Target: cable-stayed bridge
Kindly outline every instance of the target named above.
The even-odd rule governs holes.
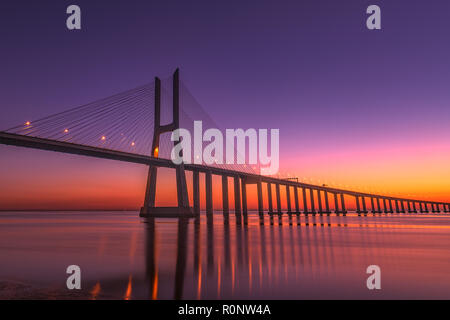
[[[206,215],[213,214],[213,199],[212,176],[216,175],[222,178],[223,216],[228,217],[230,212],[229,201],[228,179],[233,179],[234,205],[234,213],[238,219],[248,214],[247,201],[247,185],[254,184],[257,188],[258,213],[264,215],[263,196],[263,184],[267,189],[269,214],[301,214],[331,214],[331,206],[336,214],[347,214],[348,199],[355,198],[357,214],[378,213],[427,213],[450,212],[450,203],[394,197],[308,184],[296,181],[265,176],[258,174],[258,167],[240,164],[235,165],[223,164],[206,165],[202,164],[175,164],[169,159],[173,144],[169,137],[173,130],[180,128],[192,129],[194,120],[202,120],[205,127],[218,127],[203,110],[179,79],[178,69],[171,78],[161,81],[158,77],[151,83],[78,107],[40,119],[28,122],[0,132],[0,143],[9,145],[74,154],[141,164],[149,166],[144,203],[141,209],[141,216],[170,217],[191,217],[200,215],[200,173],[205,174]],[[158,168],[173,168],[176,173],[177,195],[177,207],[161,207],[155,205],[156,185]],[[192,171],[193,203],[189,204],[186,171]],[[285,188],[286,208],[282,209],[280,188]]]

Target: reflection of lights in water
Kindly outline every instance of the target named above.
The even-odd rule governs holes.
[[[218,298],[220,298],[221,286],[221,267],[220,254],[217,259],[218,272],[217,279],[217,292]]]
[[[101,290],[101,287],[99,282],[98,281],[90,292],[91,296],[92,301],[93,300],[96,300]]]
[[[131,299],[132,287],[132,276],[130,273],[127,287],[124,297],[124,300],[129,300]]]
[[[201,258],[200,261],[198,269],[198,274],[197,279],[198,277],[197,290],[197,299],[199,300],[201,297],[202,278],[202,269]]]
[[[152,300],[156,300],[157,299],[158,291],[158,272],[156,268],[153,281],[152,292]]]

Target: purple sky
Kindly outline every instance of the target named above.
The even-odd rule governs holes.
[[[356,0],[262,1],[127,1],[123,0],[107,1],[16,1],[0,2],[0,86],[1,98],[0,129],[6,129],[22,122],[58,112],[152,81],[154,76],[168,77],[176,67],[180,67],[183,81],[215,121],[224,127],[280,128],[281,154],[297,155],[364,146],[378,148],[385,143],[400,144],[449,139],[450,63],[450,2],[417,0],[373,1]],[[82,31],[70,31],[65,28],[66,7],[71,4],[80,5],[82,12]],[[368,31],[365,25],[366,9],[371,4],[380,5],[382,12],[382,31]]]
[[[360,138],[365,138],[372,129],[384,127],[400,131],[414,125],[446,127],[450,112],[442,104],[448,100],[450,42],[448,40],[450,3],[446,1],[394,1],[100,1],[80,1],[11,1],[0,4],[0,35],[2,46],[0,57],[2,104],[1,128],[12,126],[26,119],[40,117],[151,81],[155,75],[169,75],[175,67],[181,67],[183,79],[197,98],[214,118],[234,126],[281,127],[288,131],[299,125],[312,129],[320,129],[323,136],[328,129],[345,136],[355,129],[368,129]],[[68,31],[65,27],[65,8],[74,2],[82,8],[82,31]],[[366,7],[376,2],[382,9],[382,31],[370,31],[365,28]],[[239,118],[229,111],[231,107],[239,113]]]

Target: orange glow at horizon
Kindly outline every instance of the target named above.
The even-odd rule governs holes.
[[[1,179],[0,209],[5,210],[49,209],[74,210],[90,209],[95,210],[138,210],[143,202],[148,170],[147,166],[64,154],[1,146],[0,173]],[[432,201],[450,202],[450,151],[444,143],[437,143],[425,145],[385,146],[381,149],[373,147],[348,149],[339,151],[321,152],[303,154],[294,150],[287,156],[281,155],[281,164],[280,178],[297,177],[303,182],[369,193]],[[168,206],[176,205],[175,171],[171,169],[158,169],[156,205]],[[222,188],[221,177],[213,175],[213,205],[215,209],[222,209]],[[247,185],[248,208],[252,210],[257,209],[257,194],[256,185]],[[234,210],[234,193],[233,180],[228,178],[229,208]],[[201,207],[205,209],[205,175],[200,173]],[[187,171],[188,193],[192,204],[192,173]],[[267,187],[263,183],[263,197],[264,207],[268,208],[267,195]],[[286,205],[286,188],[280,187],[282,206]],[[273,188],[272,192],[274,207],[276,202]],[[335,202],[330,197],[330,207]],[[298,196],[302,203],[302,194]],[[292,206],[294,200],[291,193]]]

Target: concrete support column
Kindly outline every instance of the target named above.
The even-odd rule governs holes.
[[[315,208],[315,203],[313,189],[310,188],[309,191],[310,189],[310,193],[311,209],[311,213],[314,214],[316,213]]]
[[[345,205],[344,195],[342,192],[340,195],[341,200],[341,204],[342,212],[343,214],[347,213]]]
[[[389,205],[389,212],[392,213],[393,213],[393,210],[392,199],[388,199]]]
[[[335,213],[338,214],[339,214],[340,210],[339,212],[339,207],[337,193],[333,193],[334,197],[335,207]]]
[[[229,213],[229,207],[228,188],[228,177],[224,175],[222,177],[222,189],[223,207],[223,213],[224,217],[228,217]]]
[[[374,200],[374,198],[372,197],[370,197],[371,201],[371,211],[372,213],[376,213],[377,211],[375,207]]]
[[[361,198],[362,206],[363,210],[362,211],[363,213],[367,213],[368,212],[366,206],[365,198],[363,195]]]
[[[328,192],[325,190],[324,190],[325,206],[326,211],[324,211],[328,214],[331,213],[329,206]]]
[[[241,185],[242,203],[242,207],[243,215],[246,216],[248,215],[247,201],[246,188],[246,183],[244,178],[241,178]]]
[[[378,208],[377,212],[379,213],[382,213],[380,202],[380,198],[378,197],[376,198],[377,202],[377,210]]]
[[[359,196],[356,195],[355,197],[356,203],[356,211],[359,215],[361,213],[359,200]]]
[[[429,212],[427,203],[425,201],[424,206],[424,212],[427,213]]]
[[[423,204],[422,202],[419,202],[419,209],[421,213],[424,213]]]
[[[403,200],[399,201],[401,202],[401,212],[404,213],[405,213],[404,201]]]
[[[212,193],[212,175],[211,171],[207,171],[205,177],[206,200],[206,212],[208,215],[212,215],[213,213],[213,203],[212,198],[213,200]]]
[[[257,183],[257,187],[258,205],[258,211],[260,215],[263,215],[264,213],[263,202],[262,187],[262,183],[260,179]]]
[[[194,214],[199,215],[200,215],[200,200],[199,181],[199,172],[197,171],[193,171],[193,200],[194,210]]]
[[[286,193],[287,207],[287,211],[289,215],[292,212],[290,196],[290,186],[288,185],[286,185]]]
[[[396,198],[395,203],[396,213],[400,213],[399,207],[399,203],[397,199]]]
[[[322,206],[321,194],[321,190],[319,189],[317,189],[318,205],[318,211],[321,215],[323,213]]]
[[[280,215],[282,213],[281,204],[280,191],[280,187],[278,183],[276,185],[276,195],[277,207],[277,211]]]
[[[416,202],[413,202],[413,212],[416,213],[417,213],[416,204]]]
[[[307,201],[306,191],[305,187],[302,187],[303,200],[304,212],[306,214],[308,214],[308,210]]]
[[[236,218],[238,218],[239,219],[241,215],[241,206],[240,187],[239,176],[235,176],[233,177],[234,181],[234,185],[235,201],[235,212]]]
[[[157,171],[157,167],[155,166],[149,166],[149,170],[148,174],[147,185],[146,193],[144,201],[144,207],[155,207],[155,201],[156,187]]]
[[[271,183],[267,183],[268,200],[269,214],[273,213],[273,207],[272,192]]]
[[[294,186],[294,193],[295,207],[295,211],[296,209],[295,213],[298,214],[300,213],[299,205],[298,192],[298,187],[296,186]]]
[[[387,205],[386,200],[387,199],[383,197],[383,203],[384,213],[388,213]]]

